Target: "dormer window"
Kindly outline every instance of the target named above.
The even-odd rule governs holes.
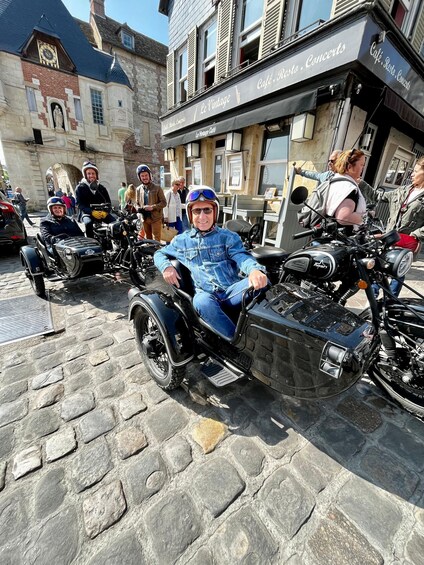
[[[121,39],[123,46],[129,49],[133,50],[134,48],[134,36],[123,30],[121,30]]]

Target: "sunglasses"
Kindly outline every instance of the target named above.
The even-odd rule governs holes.
[[[202,196],[207,200],[211,200],[215,201],[216,200],[216,196],[215,192],[209,189],[201,189],[197,190],[194,190],[190,191],[186,199],[190,202],[194,202],[196,201]]]
[[[335,160],[330,160],[332,159],[328,160],[328,163],[333,163],[331,164],[335,163]]]
[[[200,208],[192,209],[192,214],[199,217],[202,212],[206,215],[208,215],[212,214],[213,210],[214,209],[209,207],[207,208]]]

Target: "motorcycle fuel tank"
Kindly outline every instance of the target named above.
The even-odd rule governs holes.
[[[349,254],[345,246],[335,243],[331,243],[299,250],[291,254],[284,264],[284,269],[286,273],[291,273],[300,278],[304,277],[308,279],[321,280],[330,280],[335,278],[340,273],[345,273],[348,267],[349,258]]]
[[[340,393],[355,383],[366,369],[377,341],[373,329],[369,323],[323,295],[299,287],[291,283],[276,284],[267,291],[266,298],[258,303],[250,310],[245,330],[246,338],[244,352],[252,358],[251,373],[272,388],[292,397],[307,399],[316,399],[330,397]]]

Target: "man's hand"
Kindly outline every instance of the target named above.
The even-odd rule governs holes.
[[[153,206],[154,205],[146,205],[145,207],[144,205],[144,210],[148,211],[152,211],[154,209]]]
[[[268,282],[268,280],[266,274],[261,271],[257,269],[255,269],[250,273],[248,278],[250,285],[254,287],[254,290],[258,290],[267,286]]]
[[[180,280],[180,276],[179,276],[177,271],[176,270],[173,266],[169,266],[164,270],[162,274],[164,279],[167,283],[175,286],[179,289],[180,285],[178,281]]]

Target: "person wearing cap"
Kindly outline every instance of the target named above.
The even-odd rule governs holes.
[[[179,183],[178,194],[179,192],[182,209],[182,218],[183,230],[190,229],[190,225],[188,221],[186,210],[186,201],[187,195],[189,191],[186,185],[186,181],[185,177],[181,176],[176,179]]]
[[[79,210],[78,221],[84,223],[87,237],[93,237],[93,219],[97,219],[93,215],[92,204],[111,204],[111,200],[108,191],[103,185],[98,182],[99,175],[97,167],[94,163],[88,161],[83,164],[82,170],[83,174],[83,178],[77,186],[75,191],[76,201]],[[116,219],[109,212],[106,217],[100,221],[110,223]]]
[[[194,307],[204,321],[214,328],[223,337],[230,340],[234,335],[236,326],[229,313],[239,314],[244,291],[251,286],[257,291],[267,286],[268,282],[264,267],[256,262],[250,254],[244,249],[242,241],[238,234],[216,225],[219,212],[219,202],[214,190],[208,187],[197,186],[189,191],[186,201],[188,218],[193,227],[174,237],[170,243],[157,251],[154,256],[154,262],[167,283],[179,287],[179,276],[170,259],[177,259],[190,270],[195,290],[193,301]],[[239,276],[240,271],[244,274],[243,278]]]
[[[47,202],[48,215],[41,220],[40,225],[40,230],[41,236],[47,247],[51,249],[55,241],[69,237],[84,236],[83,232],[75,221],[66,215],[66,205],[60,197],[52,196]]]
[[[137,196],[138,212],[142,214],[143,218],[143,226],[145,238],[160,241],[163,222],[163,210],[167,205],[163,189],[159,186],[154,184],[151,171],[147,165],[142,164],[137,167],[136,173],[141,183],[137,188]]]

